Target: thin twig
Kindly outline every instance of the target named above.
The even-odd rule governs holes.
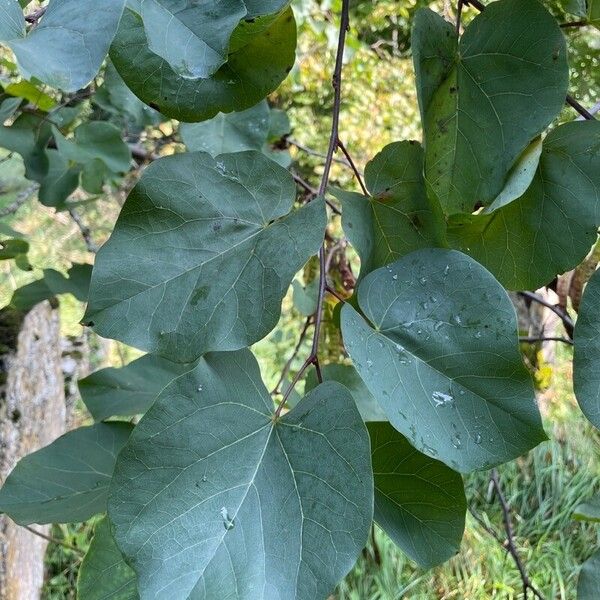
[[[270,394],[278,394],[281,386],[288,374],[291,368],[291,366],[299,351],[305,339],[309,328],[313,321],[313,317],[311,314],[306,320],[296,345],[290,357],[284,367],[277,383]]]
[[[309,194],[313,197],[316,197],[318,194],[318,190],[312,186],[297,174],[293,172],[291,172],[293,178],[296,183],[301,187]],[[327,206],[331,209],[334,214],[338,215],[342,214],[339,208],[332,203],[331,201],[326,199]]]
[[[12,203],[5,207],[0,210],[0,217],[8,216],[14,214],[21,206],[25,204],[38,189],[39,185],[35,184],[19,193],[17,197]]]
[[[470,505],[469,511],[472,516],[482,528],[502,546],[506,551],[507,549],[505,543],[495,530],[489,525],[485,521]]]
[[[517,293],[523,297],[536,302],[544,306],[556,314],[562,321],[566,331],[569,337],[572,339],[574,327],[574,322],[567,312],[559,306],[553,304],[537,294],[529,291],[522,291]]]
[[[465,3],[463,0],[458,0],[457,6],[456,25],[456,34],[458,35],[460,34],[461,20],[462,10]]]
[[[560,26],[562,28],[570,28],[581,27],[589,25],[588,21],[580,20],[578,21],[573,21],[561,23]]]
[[[586,120],[595,120],[594,114],[592,114],[570,95],[566,95],[566,103],[573,108]]]
[[[593,116],[594,115],[600,111],[600,101],[595,103],[596,104],[587,110],[588,113]],[[584,116],[580,115],[576,120],[586,120]]]
[[[328,185],[331,168],[334,158],[334,154],[338,147],[339,137],[339,120],[341,108],[341,90],[343,59],[346,36],[349,26],[349,0],[343,0],[340,21],[340,25],[335,65],[332,80],[332,86],[334,90],[334,101],[331,130],[322,178],[318,191],[318,196],[324,196]],[[291,392],[308,367],[312,364],[316,370],[318,382],[322,382],[322,376],[318,357],[319,341],[323,316],[323,306],[326,288],[327,262],[324,242],[319,251],[319,263],[320,267],[319,280],[319,287],[313,339],[311,351],[301,368],[296,374],[292,382],[288,388],[275,412],[275,418],[278,418]]]
[[[96,253],[99,248],[97,244],[93,241],[89,227],[83,222],[80,216],[73,207],[69,207],[68,211],[72,219],[75,223],[79,229],[86,246],[87,250],[92,253]]]
[[[532,336],[524,336],[519,338],[519,342],[526,343],[534,343],[550,341],[560,342],[564,343],[568,345],[573,345],[573,340],[564,337],[556,336],[552,336],[546,337],[542,336],[538,337]]]
[[[84,555],[84,552],[80,549],[73,546],[64,541],[45,534],[33,528],[26,525],[20,525],[25,529],[31,533],[51,543],[55,544],[60,545],[82,556]]]
[[[491,481],[497,498],[501,506],[503,517],[503,523],[507,538],[505,546],[512,558],[520,574],[523,586],[524,598],[526,600],[528,595],[528,590],[531,590],[535,597],[541,600],[545,600],[541,594],[531,582],[524,565],[517,550],[514,539],[514,532],[510,512],[510,508],[502,491],[500,483],[497,469],[493,469],[491,475]]]
[[[292,145],[300,150],[305,153],[319,158],[326,159],[327,155],[310,148],[295,140],[287,137],[288,144]],[[332,162],[340,164],[349,168],[351,168],[350,163],[345,160],[340,158],[334,157],[332,160]]]
[[[326,287],[326,291],[332,295],[341,302],[343,302],[347,301],[332,287],[328,285]]]
[[[351,167],[364,195],[368,196],[369,194],[361,176],[361,174],[357,168],[350,154],[340,139],[338,139],[337,143],[339,148],[342,152],[346,158]]]
[[[483,4],[478,0],[463,0],[463,4],[472,6],[481,12],[485,9],[485,5]]]
[[[33,25],[37,25],[38,22],[45,13],[47,9],[47,7],[43,6],[45,7],[42,7],[30,14],[25,16],[25,21]]]

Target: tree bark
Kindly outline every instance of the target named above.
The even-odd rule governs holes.
[[[8,308],[0,311],[0,427],[0,485],[5,480],[20,458],[52,442],[65,431],[66,415],[58,312],[47,302],[43,302],[24,315]],[[47,544],[45,540],[14,524],[8,517],[0,515],[0,599],[5,600],[39,600],[44,579],[44,556]],[[47,534],[50,527],[36,525],[36,529]]]

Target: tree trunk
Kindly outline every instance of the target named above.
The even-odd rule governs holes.
[[[5,480],[20,458],[52,442],[64,432],[66,419],[63,373],[61,367],[61,350],[58,312],[47,302],[43,302],[24,315],[8,308],[0,311],[0,427],[0,485]],[[8,517],[0,515],[0,600],[39,600],[44,578],[44,556],[47,544],[45,540],[14,524]],[[35,529],[47,534],[49,527],[36,525]]]

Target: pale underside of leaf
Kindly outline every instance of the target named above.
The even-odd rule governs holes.
[[[34,77],[53,87],[69,92],[74,92],[86,86],[98,72],[115,34],[124,8],[125,0],[102,0],[102,10],[98,10],[95,0],[51,0],[45,13],[39,24],[24,38],[11,40],[10,45],[15,54],[23,75],[28,79]]]
[[[190,1],[175,5],[167,0],[141,0],[141,14],[150,50],[167,61],[174,71],[184,78],[189,79],[209,78],[227,61],[227,50],[231,35],[239,22],[247,13],[243,0],[228,0],[224,2],[198,4]]]

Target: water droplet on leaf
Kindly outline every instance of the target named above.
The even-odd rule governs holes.
[[[229,515],[228,511],[226,507],[222,507],[220,513],[223,520],[223,523],[226,530],[231,530],[234,526],[234,521]]]
[[[434,391],[432,394],[432,398],[434,402],[436,407],[448,406],[454,404],[454,398],[451,394],[438,391]]]

